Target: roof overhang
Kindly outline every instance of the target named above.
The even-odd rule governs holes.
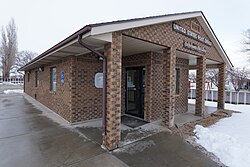
[[[82,35],[82,40],[93,48],[97,50],[102,50],[105,43],[112,42],[112,32],[120,31],[133,28],[157,24],[179,20],[191,18],[197,18],[203,28],[208,35],[210,39],[228,67],[232,68],[233,66],[218,39],[215,34],[204,15],[200,10],[196,12],[191,12],[175,14],[166,15],[149,17],[143,18],[104,23],[96,24],[91,24],[84,27],[67,38],[54,46],[40,55],[24,66],[19,69],[19,71],[26,71],[36,67],[43,66],[49,63],[71,55],[77,56],[83,54],[90,52],[88,50],[79,45],[77,39],[79,35]],[[154,44],[154,49],[156,46]]]
[[[25,71],[33,68],[38,66],[40,64],[45,64],[45,61],[49,62],[47,61],[50,61],[45,58],[51,57],[49,59],[53,60],[54,58],[56,61],[56,57],[58,56],[51,56],[52,54],[57,52],[66,47],[76,42],[79,34],[87,34],[91,31],[91,27],[90,26],[86,26],[84,27],[67,38],[57,44],[51,48],[41,54],[19,69],[17,70],[20,71]],[[43,59],[44,63],[42,61]],[[62,56],[61,54],[60,56]]]
[[[162,49],[167,49],[167,47],[157,44],[146,41],[145,41],[135,38],[124,35],[123,34],[122,41],[122,45],[123,43],[122,50],[122,55],[124,56],[128,56],[142,53],[151,52],[158,52],[164,50]]]
[[[110,23],[106,23],[96,24],[92,25],[91,35],[98,35],[103,33],[107,33],[129,29],[139,27],[146,26],[168,22],[185,19],[190,18],[197,18],[202,27],[207,34],[217,50],[221,56],[223,60],[230,69],[234,66],[233,65],[230,60],[222,46],[214,32],[203,13],[204,12],[198,11],[194,12],[191,12],[183,13],[168,15],[157,16],[149,17],[145,19],[133,19],[125,21],[121,21]]]
[[[198,56],[185,52],[184,52],[177,50],[176,53],[176,57],[183,58],[183,59],[187,59],[189,62],[189,69],[197,69],[197,60]],[[220,62],[209,59],[206,59],[205,63],[207,68],[218,68],[218,65],[222,63]]]
[[[97,24],[93,24],[91,25],[92,29],[91,31],[91,35],[96,35],[111,32],[120,31],[128,29],[146,26],[157,24],[174,21],[176,20],[180,20],[189,18],[193,18],[198,16],[202,13],[200,12],[189,12],[185,13],[173,14],[158,16],[147,17],[145,18],[133,19],[121,21],[110,22]]]

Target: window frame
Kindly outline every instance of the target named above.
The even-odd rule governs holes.
[[[39,71],[37,71],[39,70],[35,71],[35,87],[38,87],[39,85]]]
[[[29,70],[27,73],[27,81],[30,82],[31,72]]]
[[[52,92],[56,92],[57,78],[56,67],[51,67],[50,70],[50,91]]]

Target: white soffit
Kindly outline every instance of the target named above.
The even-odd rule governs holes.
[[[184,52],[177,50],[176,53],[176,57],[183,58],[184,59],[188,59],[189,61],[189,65],[196,65],[197,60],[197,56],[192,55],[192,54]]]
[[[184,59],[188,59],[189,61],[189,65],[196,65],[197,63],[197,56],[193,55],[189,53],[184,52],[177,50],[176,53],[176,57],[182,58]],[[206,59],[206,64],[220,64],[220,62],[215,61],[208,59]]]
[[[166,49],[166,47],[152,43],[145,41],[141,40],[126,36],[123,35],[122,40],[122,46],[123,44],[122,50],[122,54],[123,56],[127,56],[136,54],[148,52],[153,51],[160,51],[164,49]]]
[[[96,39],[107,42],[112,42],[112,33],[104,33],[106,34],[102,34],[90,36],[90,38]]]
[[[206,59],[206,64],[220,64],[220,62],[218,62],[208,59]]]
[[[47,58],[48,57],[49,57],[58,52],[64,48],[65,48],[75,43],[77,40],[74,40],[69,43],[55,50],[47,55],[42,57],[39,59],[38,59],[30,64],[29,66],[31,66],[29,68],[30,70],[32,66],[31,65],[32,65],[36,66],[33,64],[37,64],[35,63],[39,64],[39,60],[40,61]]]
[[[187,59],[191,60],[192,59],[196,59],[197,57],[198,56],[193,55],[192,54],[177,50],[176,51],[176,57],[183,58],[183,59]]]

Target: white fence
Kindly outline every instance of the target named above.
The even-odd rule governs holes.
[[[229,91],[225,91],[225,101],[226,103],[237,104],[246,104],[250,105],[250,92],[243,92]],[[205,99],[208,101],[214,101],[216,102],[218,98],[218,91],[216,90],[206,90],[205,93]],[[191,99],[195,99],[196,97],[196,89],[191,89],[190,88],[188,97]]]
[[[4,79],[0,77],[0,83],[7,82],[7,83],[18,84],[23,84],[24,82],[23,78],[12,78]]]

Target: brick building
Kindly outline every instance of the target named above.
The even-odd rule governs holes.
[[[224,109],[225,71],[226,66],[230,68],[233,66],[202,12],[190,12],[135,19],[87,25],[40,55],[19,70],[25,71],[25,93],[57,113],[70,123],[74,123],[93,119],[102,118],[104,130],[103,145],[111,150],[119,146],[121,135],[121,115],[126,114],[135,116],[150,122],[161,119],[163,125],[170,127],[174,125],[175,114],[188,112],[188,69],[197,69],[197,82],[195,114],[202,116],[205,108],[204,104],[205,74],[206,68],[219,68],[218,109]]]

